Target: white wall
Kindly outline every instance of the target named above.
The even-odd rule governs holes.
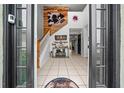
[[[84,54],[84,35],[83,30],[82,28],[81,35],[81,55],[83,58]]]
[[[83,31],[82,29],[83,33],[83,39],[82,44],[83,42],[82,46],[83,44],[82,48],[83,50],[82,53],[83,51],[82,56],[84,57],[88,57],[88,38],[89,34],[88,36],[89,31],[88,26],[89,28],[89,6],[87,5],[83,12]]]
[[[68,15],[68,27],[71,28],[82,28],[84,23],[83,22],[83,12],[69,12]],[[76,21],[73,20],[73,16],[77,16],[78,18],[78,20]]]
[[[69,29],[68,24],[62,28],[51,36],[50,39],[50,51],[52,51],[52,44],[55,40],[55,35],[67,35],[67,39],[68,43],[66,45],[70,46],[69,45]]]
[[[2,87],[2,76],[3,66],[2,61],[3,63],[3,41],[2,43],[3,37],[3,27],[2,23],[3,25],[2,20],[3,19],[2,16],[3,18],[2,13],[2,5],[0,5],[0,87]]]
[[[67,41],[68,41],[67,45],[69,46],[69,32],[70,28],[81,28],[82,26],[83,21],[82,23],[82,19],[81,15],[82,17],[82,12],[68,12],[68,21],[67,25],[62,28],[51,36],[50,39],[51,40],[50,44],[51,42],[50,47],[50,51],[52,51],[52,45],[51,45],[55,40],[54,36],[57,35],[67,35]],[[72,17],[76,15],[77,17],[78,15],[79,20],[75,22],[72,20],[74,18]]]
[[[121,56],[120,65],[120,72],[121,70],[120,75],[120,87],[124,88],[124,5],[121,5],[121,48],[120,53],[121,51],[121,55],[120,58]]]
[[[41,43],[41,48],[40,59],[40,67],[41,67],[48,61],[50,54],[50,37],[49,35],[46,39],[45,37],[46,41],[45,39],[45,44],[44,45]],[[43,48],[42,49],[43,46],[45,47]]]
[[[83,44],[82,49],[82,56],[84,57],[88,57],[88,25],[86,25],[83,29],[82,36],[83,34],[82,38],[83,38],[82,44],[83,42],[82,46]]]
[[[68,16],[69,20],[68,18],[68,24],[70,28],[81,28],[85,27],[88,23],[88,15],[89,17],[88,12],[89,11],[88,8],[89,10],[88,4],[83,11],[79,12],[69,12]],[[78,21],[73,21],[72,18],[73,20],[73,16],[78,16]]]
[[[87,11],[86,10],[87,8],[83,12],[81,11],[81,12],[68,12],[68,24],[62,28],[53,35],[52,35],[50,40],[51,40],[51,44],[53,42],[56,40],[54,38],[55,35],[62,35],[62,34],[65,35],[66,34],[68,37],[67,37],[68,42],[69,42],[69,31],[71,28],[79,28],[80,29],[81,28],[82,29],[88,22],[87,22],[87,18],[86,17],[88,16],[86,14]],[[73,16],[77,16],[78,17],[78,20],[76,21],[73,20]],[[50,50],[52,50],[52,47],[50,47]],[[69,46],[69,43],[68,43]],[[84,18],[85,17],[85,18]]]

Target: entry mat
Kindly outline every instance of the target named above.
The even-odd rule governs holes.
[[[46,88],[79,88],[77,84],[73,81],[67,78],[57,78],[55,79],[54,79],[48,83],[45,87]]]

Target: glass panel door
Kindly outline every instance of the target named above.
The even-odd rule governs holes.
[[[16,71],[17,75],[17,87],[26,87],[27,79],[27,5],[22,5],[18,4],[20,5],[16,5],[16,40],[17,38],[16,45],[16,58],[17,62],[16,66],[17,72]]]
[[[97,16],[96,21],[97,19],[96,24],[96,32],[97,36],[96,34],[97,39],[96,52],[96,57],[97,55],[96,62],[96,87],[106,87],[105,80],[106,82],[105,77],[106,73],[105,68],[106,70],[105,55],[105,47],[106,47],[105,43],[106,39],[105,41],[106,37],[106,29],[107,31],[106,26],[106,20],[107,22],[106,17],[107,13],[106,15],[106,9],[107,5],[102,4],[100,5],[96,5],[96,18]]]
[[[4,48],[3,46],[4,54],[4,67],[3,72],[4,70],[3,77],[3,87],[13,88],[18,87],[34,87],[34,64],[33,45],[34,37],[33,30],[34,24],[33,20],[34,16],[33,17],[34,12],[33,9],[34,9],[33,5],[27,4],[6,4],[3,9],[4,9],[4,13],[3,11],[4,16],[3,20],[4,24],[4,38],[3,38],[5,42],[3,42]],[[12,20],[14,21],[11,21]]]
[[[24,5],[19,4],[17,5],[16,6],[16,28],[15,26],[16,32],[15,30],[16,34],[16,79],[17,79],[16,81],[17,87],[33,87],[34,85],[34,65],[33,56],[34,58],[33,53],[33,44],[34,46],[33,42],[34,38],[33,40],[33,25],[34,27],[33,20],[33,5],[28,5],[30,4]]]
[[[89,87],[107,87],[107,45],[108,41],[107,37],[108,39],[107,35],[108,31],[107,25],[108,21],[107,17],[108,19],[108,13],[107,15],[108,9],[108,5],[102,4],[99,5],[92,5],[90,6],[91,10],[90,13],[91,11],[91,16],[90,20],[91,22],[90,26],[91,28],[90,35],[91,39],[90,44],[90,49],[92,53],[91,52],[90,59],[91,64],[92,62],[91,67],[93,69],[90,69],[90,77],[91,75],[90,84],[91,86]]]

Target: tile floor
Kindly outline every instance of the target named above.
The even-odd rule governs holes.
[[[69,58],[49,58],[49,61],[39,70],[38,71],[38,88],[44,88],[44,86],[52,80],[59,77],[65,77],[70,79],[76,83],[80,88],[86,88],[88,85],[88,62],[87,58],[83,58],[79,55],[74,54]]]

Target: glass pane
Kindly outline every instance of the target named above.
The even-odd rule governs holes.
[[[27,74],[26,70],[27,72],[26,68],[17,68],[17,84],[18,86],[16,87],[26,87],[26,77],[27,79],[26,75]]]
[[[105,29],[97,29],[97,47],[104,46],[104,37]]]
[[[17,9],[17,27],[21,28],[22,27],[26,27],[26,9]]]
[[[18,4],[17,7],[17,21],[16,19],[17,27],[16,25],[17,31],[16,33],[17,37],[17,87],[26,87],[27,71],[26,66],[27,68],[27,45],[26,47],[27,43],[27,41],[26,37],[27,39],[27,34],[26,25],[27,21],[25,20],[27,20],[26,15],[27,17],[26,12],[28,11],[24,8],[26,8],[26,5]]]
[[[27,64],[27,52],[25,48],[18,48],[17,51],[17,66],[26,66]]]
[[[26,30],[18,29],[17,32],[17,46],[27,47],[26,46]]]
[[[102,4],[98,4],[100,5],[96,5],[96,28],[97,26],[96,31],[96,37],[97,35],[96,40],[97,44],[96,49],[97,47],[96,51],[97,55],[96,53],[96,86],[99,87],[105,87],[105,72],[106,74],[105,69],[106,69],[105,56],[105,40],[106,26],[106,5]]]
[[[106,8],[106,5],[104,4],[97,4],[96,7],[97,9],[102,8]]]
[[[17,8],[26,8],[26,4],[17,4]]]
[[[105,22],[106,24],[105,19],[105,13],[107,13],[103,10],[97,10],[96,12],[97,24],[97,28],[104,27],[105,27]]]
[[[97,82],[96,80],[96,85],[105,85],[105,68],[103,67],[97,67],[96,70],[97,68],[96,73],[96,78]]]
[[[101,66],[105,65],[104,54],[104,49],[97,49],[97,57],[96,61],[97,59],[96,64],[97,66]]]

